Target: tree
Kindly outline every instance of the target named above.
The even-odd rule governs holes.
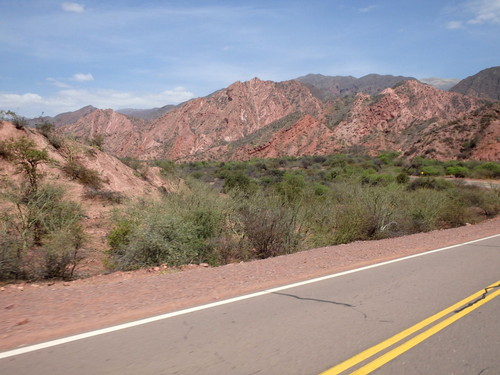
[[[49,156],[46,150],[38,150],[34,141],[24,137],[22,137],[16,140],[12,139],[2,142],[1,147],[3,151],[12,162],[16,164],[21,172],[24,172],[29,184],[26,194],[33,194],[37,192],[40,175],[38,169],[39,165],[50,162]]]

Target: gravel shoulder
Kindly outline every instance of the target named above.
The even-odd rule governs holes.
[[[33,284],[11,284],[0,288],[0,350],[2,351],[92,330],[249,293],[268,288],[326,275],[456,244],[500,233],[500,216],[479,224],[383,240],[356,242],[350,244],[314,249],[290,255],[245,263],[231,264],[214,268],[199,266],[190,266],[180,270],[158,268],[131,272],[120,272],[67,282],[44,282]]]

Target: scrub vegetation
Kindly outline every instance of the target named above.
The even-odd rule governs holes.
[[[498,214],[500,210],[500,192],[498,188],[485,189],[460,183],[460,177],[491,179],[500,178],[500,164],[492,162],[460,161],[440,162],[423,158],[408,160],[401,159],[398,153],[387,152],[375,157],[343,154],[295,158],[263,159],[240,162],[193,162],[175,165],[168,161],[155,161],[154,166],[165,166],[164,175],[176,175],[185,179],[188,189],[166,195],[159,201],[139,200],[115,211],[112,228],[107,238],[110,249],[108,253],[110,268],[126,270],[164,264],[175,266],[192,263],[206,263],[216,265],[282,255],[315,247],[347,243],[352,241],[378,239],[475,223]],[[458,177],[452,180],[441,178],[447,175]]]
[[[0,180],[0,280],[58,278],[68,279],[72,278],[76,266],[81,257],[79,252],[85,240],[85,234],[82,228],[83,211],[78,204],[64,199],[64,190],[59,186],[46,183],[39,167],[52,162],[46,150],[41,150],[36,147],[35,142],[25,137],[0,142],[0,157],[8,160],[16,166],[22,177],[19,183],[5,177]]]

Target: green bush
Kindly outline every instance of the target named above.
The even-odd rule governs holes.
[[[103,183],[97,171],[88,168],[79,162],[72,160],[74,161],[69,161],[61,168],[70,178],[78,180],[81,183],[93,189],[99,190]]]
[[[190,191],[166,196],[161,201],[139,202],[132,204],[113,219],[113,227],[108,236],[108,243],[111,249],[109,253],[113,267],[117,269],[131,269],[147,266],[158,265],[163,263],[175,266],[193,262],[207,262],[211,264],[219,264],[226,255],[220,254],[214,245],[220,238],[230,239],[228,226],[230,211],[226,202],[228,198],[223,198],[202,183],[190,181]]]
[[[235,189],[240,190],[246,193],[251,193],[255,190],[256,186],[255,182],[242,171],[240,169],[235,171],[225,172],[224,181],[223,192],[229,192]]]
[[[400,184],[407,184],[409,181],[409,177],[407,173],[403,172],[400,172],[396,177],[396,182]]]
[[[430,165],[426,166],[423,166],[421,169],[421,174],[424,176],[438,176],[443,175],[443,171],[441,167],[437,166]]]
[[[411,181],[407,188],[410,192],[419,189],[443,190],[448,189],[452,187],[451,183],[445,180],[441,179],[437,179],[430,177],[421,177],[415,179]]]
[[[458,178],[466,178],[469,173],[469,171],[467,167],[459,166],[451,166],[446,168],[446,174],[448,175],[452,175]]]
[[[476,166],[473,170],[473,177],[477,178],[492,179],[496,178],[500,178],[500,163],[494,162],[487,162]]]
[[[102,134],[100,134],[96,133],[92,138],[88,140],[88,144],[91,146],[96,148],[97,149],[102,151],[102,149],[104,145],[105,140],[105,136]]]
[[[85,189],[84,197],[88,199],[94,199],[113,204],[121,204],[125,201],[126,197],[122,193],[114,191],[94,189],[95,188]]]
[[[35,125],[36,129],[40,131],[40,133],[47,137],[55,131],[55,125],[49,122],[46,121],[42,121],[44,122]]]
[[[73,277],[76,266],[81,259],[80,252],[85,240],[85,236],[81,227],[83,212],[78,204],[64,200],[64,189],[51,185],[42,185],[35,191],[30,191],[28,195],[20,189],[12,190],[5,195],[4,212],[0,221],[0,278],[5,279],[40,279],[56,277],[66,279]]]

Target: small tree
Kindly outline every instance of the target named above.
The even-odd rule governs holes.
[[[6,154],[9,159],[18,166],[19,170],[25,174],[29,184],[27,194],[35,193],[38,189],[38,186],[40,175],[38,168],[41,164],[48,163],[50,160],[49,156],[46,150],[38,150],[34,141],[24,137],[22,137],[16,140],[12,139],[2,142],[1,148]]]

